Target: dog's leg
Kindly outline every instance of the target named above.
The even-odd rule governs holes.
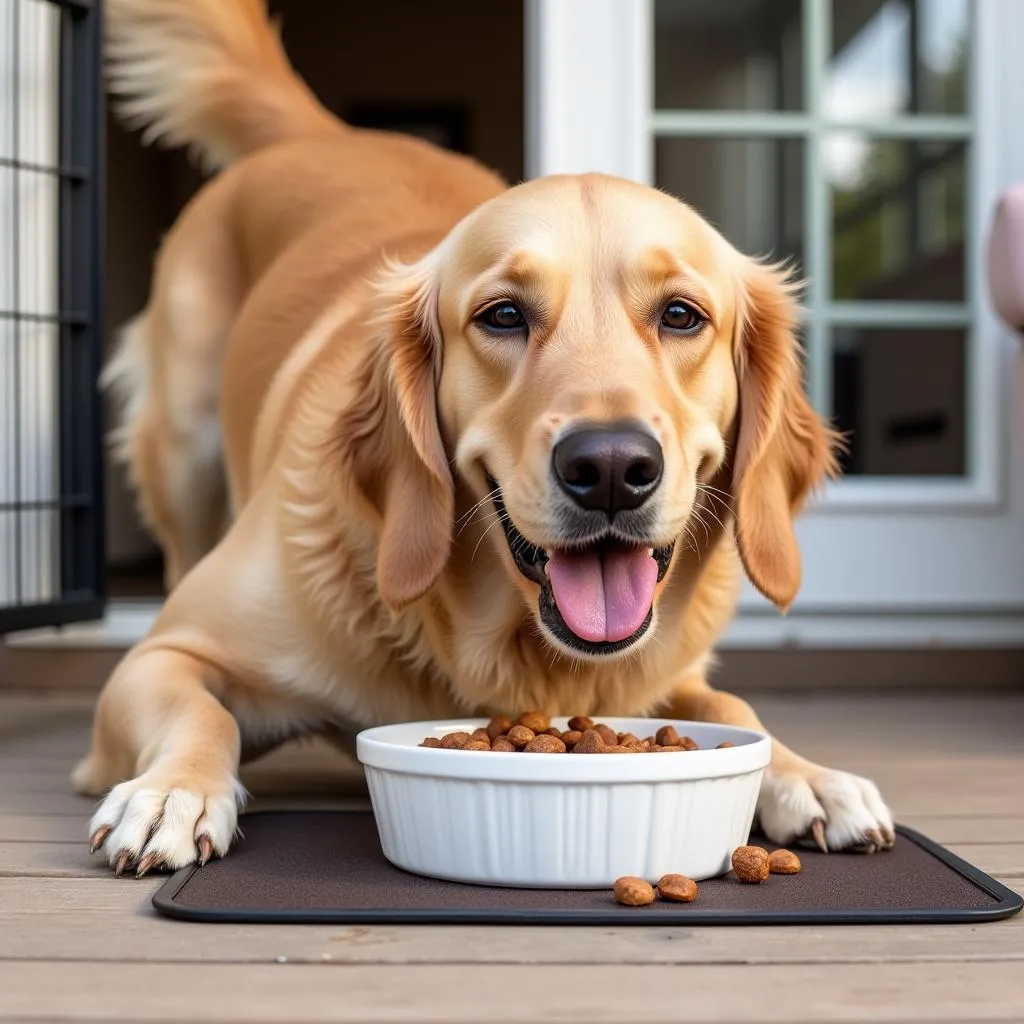
[[[845,772],[820,766],[801,757],[773,738],[771,763],[765,773],[758,802],[758,817],[762,828],[770,840],[784,845],[809,836],[825,850],[851,849],[870,852],[891,847],[894,841],[892,816],[873,782]],[[700,677],[684,682],[673,698],[666,713],[677,718],[733,725],[765,731],[757,715],[747,702],[731,694],[714,690]]]
[[[90,754],[75,769],[72,780],[76,790],[98,796],[110,789],[91,820],[89,831],[93,850],[103,848],[109,862],[118,874],[133,866],[140,875],[156,867],[174,869],[226,853],[232,841],[244,792],[237,778],[241,738],[236,721],[212,692],[223,682],[211,665],[179,650],[144,647],[131,652],[113,673],[99,699]]]

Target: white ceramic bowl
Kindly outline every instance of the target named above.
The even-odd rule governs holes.
[[[701,749],[691,752],[611,755],[531,754],[420,748],[423,737],[486,726],[486,719],[411,723],[368,729],[357,736],[357,755],[364,767],[384,855],[396,866],[422,875],[477,884],[553,888],[605,888],[625,874],[654,879],[674,871],[698,880],[728,871],[732,851],[748,840],[763,772],[771,753],[767,735],[739,728],[666,719],[600,718],[614,729],[646,737],[667,723],[694,739]],[[734,747],[713,749],[726,740]],[[553,723],[564,730],[565,719]]]

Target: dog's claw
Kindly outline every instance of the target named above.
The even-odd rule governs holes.
[[[132,858],[131,850],[123,850],[119,856],[115,866],[115,875],[119,877],[123,874],[125,870]]]
[[[101,826],[93,835],[90,842],[90,854],[95,854],[100,848],[109,834],[112,830],[111,826]]]
[[[158,858],[156,854],[146,854],[139,863],[136,870],[136,877],[141,878],[154,866]]]
[[[811,833],[816,844],[823,853],[828,853],[829,851],[825,836],[825,821],[821,818],[817,818],[812,822],[811,829]]]
[[[198,839],[199,857],[199,862],[200,866],[204,866],[209,861],[213,854],[212,842],[207,834],[203,833]]]

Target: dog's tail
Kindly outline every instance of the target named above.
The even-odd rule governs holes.
[[[106,6],[108,73],[111,93],[119,100],[120,113],[130,125],[144,128],[147,141],[194,148],[207,166],[218,169],[262,147],[293,138],[343,131],[342,123],[323,108],[289,64],[275,27],[268,19],[264,0],[109,0]]]

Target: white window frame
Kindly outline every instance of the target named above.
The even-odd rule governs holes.
[[[690,134],[725,137],[806,136],[805,155],[809,335],[812,398],[824,409],[831,388],[826,309],[833,321],[861,325],[959,327],[967,331],[967,474],[964,478],[850,477],[831,485],[798,529],[805,554],[805,584],[789,626],[762,627],[768,609],[749,587],[740,601],[749,621],[759,620],[750,642],[798,640],[802,634],[792,621],[832,621],[831,635],[848,639],[868,633],[870,617],[904,622],[884,634],[948,639],[980,636],[1024,639],[1024,454],[1009,449],[1010,377],[1020,359],[1019,344],[990,311],[984,279],[984,241],[995,200],[1005,186],[1024,177],[1024,128],[1018,99],[1024,95],[1024,64],[1019,55],[1019,40],[1024,38],[1024,4],[1018,0],[976,0],[972,31],[968,115],[828,121],[828,127],[890,138],[969,139],[967,249],[968,279],[965,303],[865,303],[831,301],[828,256],[813,244],[829,217],[828,183],[820,172],[820,137],[813,129],[824,124],[821,79],[830,47],[830,0],[804,0],[806,109],[799,111],[655,111],[653,100],[653,0],[526,0],[528,176],[599,171],[651,183],[655,136]]]

